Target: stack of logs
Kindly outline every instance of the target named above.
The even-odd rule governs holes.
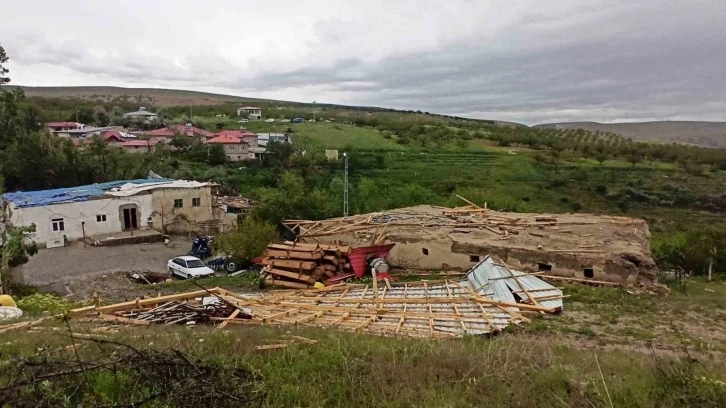
[[[297,243],[287,241],[282,244],[270,244],[267,248],[262,263],[265,267],[263,271],[268,274],[266,280],[268,284],[293,288],[310,288],[317,282],[325,283],[328,279],[353,273],[348,256],[351,250],[350,246],[346,245]]]

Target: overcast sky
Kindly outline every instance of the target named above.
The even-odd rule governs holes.
[[[12,84],[37,86],[86,85],[174,88],[286,100],[378,106],[511,121],[530,124],[558,121],[726,120],[726,1],[722,0],[515,0],[497,1],[475,0],[367,0],[363,1],[191,0],[103,0],[24,0],[3,2],[0,6],[0,42],[9,54]]]

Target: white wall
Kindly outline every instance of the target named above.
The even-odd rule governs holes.
[[[36,232],[32,235],[32,239],[39,244],[45,244],[49,241],[62,239],[64,235],[70,240],[74,240],[83,238],[82,222],[85,222],[85,236],[90,237],[97,235],[120,232],[123,228],[119,208],[124,205],[137,204],[140,222],[139,227],[149,226],[147,220],[152,214],[152,194],[144,194],[129,197],[101,199],[36,207],[16,208],[11,204],[12,215],[11,220],[14,225],[23,226],[36,225]],[[53,231],[53,219],[63,219],[64,231]],[[96,215],[106,215],[106,221],[98,222]]]

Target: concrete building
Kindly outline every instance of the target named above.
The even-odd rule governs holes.
[[[273,141],[281,143],[292,143],[292,135],[288,133],[258,133],[257,135],[258,143],[260,147],[266,147],[269,141]]]
[[[126,151],[132,153],[145,153],[154,151],[156,147],[160,142],[156,140],[128,140],[120,143],[116,143],[117,146],[122,148]]]
[[[6,193],[2,196],[9,204],[12,223],[17,226],[35,225],[36,231],[28,237],[43,247],[56,247],[75,240],[100,241],[112,235],[120,238],[124,233],[142,235],[144,230],[150,233],[167,232],[205,232],[223,229],[226,224],[224,210],[213,206],[212,184],[181,180],[155,179],[139,179],[135,180],[123,180],[84,186],[39,191]]]
[[[175,125],[146,132],[145,135],[149,136],[151,140],[162,142],[169,142],[176,136],[187,136],[203,143],[215,136],[213,133],[187,124],[188,125]]]
[[[236,136],[232,134],[221,134],[207,141],[208,144],[220,144],[224,147],[224,152],[228,160],[235,161],[254,160],[255,155],[249,144],[241,137]]]
[[[135,121],[150,122],[154,122],[159,120],[159,116],[152,112],[147,111],[145,107],[140,107],[138,111],[132,112],[127,113],[123,114],[123,117]]]
[[[241,117],[245,117],[249,119],[261,119],[262,115],[262,108],[247,106],[249,107],[241,107],[237,109],[237,115]]]
[[[74,122],[49,122],[45,124],[45,128],[49,130],[54,133],[60,131],[80,129],[84,127],[84,125],[80,123]]]
[[[52,132],[57,136],[65,138],[78,139],[83,139],[101,135],[102,133],[111,129],[111,127],[92,127],[88,126],[83,128],[60,130]]]

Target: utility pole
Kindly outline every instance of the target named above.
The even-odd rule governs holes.
[[[349,211],[349,207],[348,184],[348,157],[347,153],[343,153],[345,166],[344,183],[344,204],[343,202],[344,209],[343,207],[344,216],[348,216]]]
[[[314,115],[313,119],[315,123],[316,121],[316,116],[315,105],[316,101],[311,102],[313,103],[313,117]]]
[[[8,241],[9,243],[8,234],[8,230],[10,223],[7,201],[0,196],[2,214],[0,216],[0,226],[2,229],[2,266],[0,272],[0,294],[7,293],[8,291],[9,266]]]

